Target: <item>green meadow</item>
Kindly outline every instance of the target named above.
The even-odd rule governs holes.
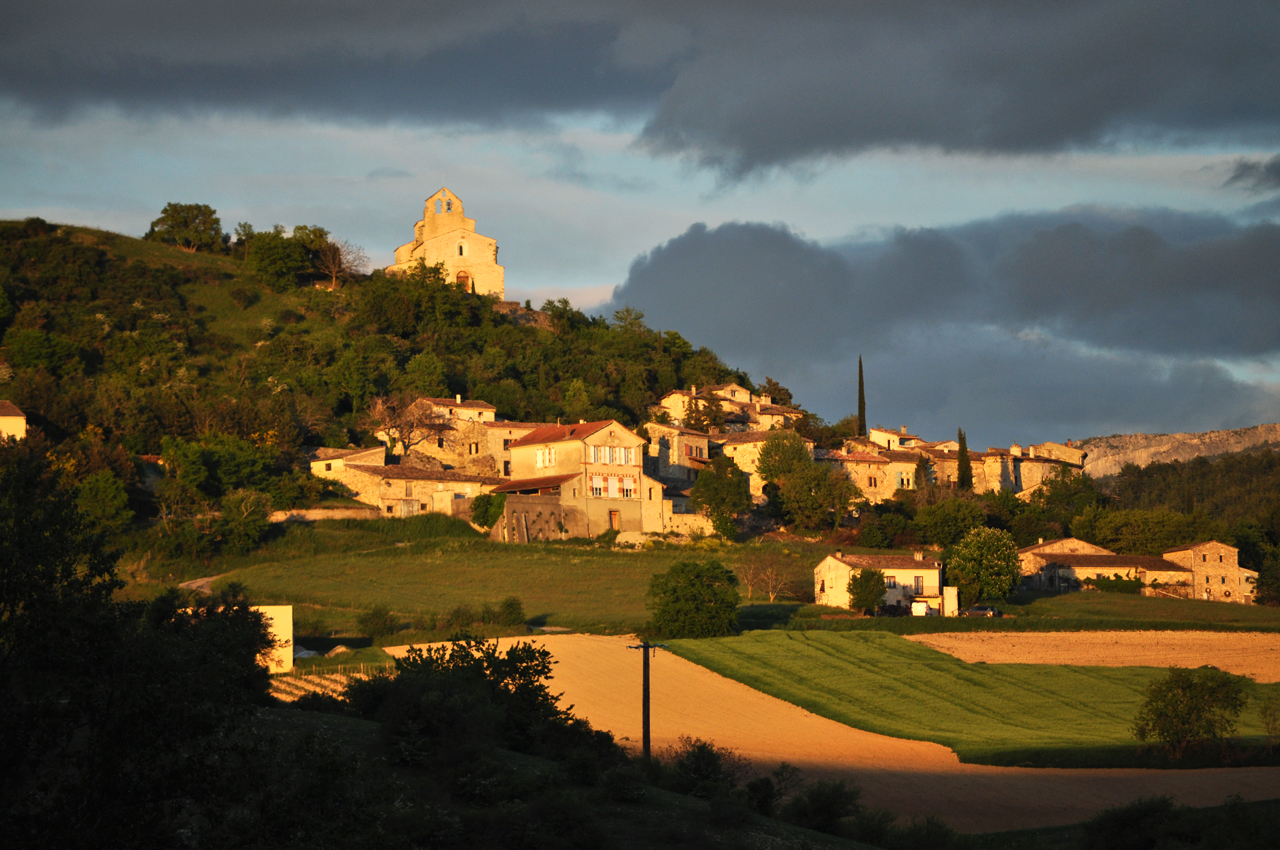
[[[667,641],[672,651],[681,657],[822,716],[859,729],[895,737],[931,741],[952,748],[963,761],[982,764],[1073,767],[1134,766],[1139,756],[1129,728],[1143,698],[1143,688],[1163,670],[1143,667],[1108,668],[1063,666],[970,664],[891,634],[876,632],[769,631],[719,639]],[[1238,732],[1249,743],[1264,743],[1265,737],[1254,702],[1244,711]],[[1255,698],[1280,697],[1280,685],[1251,685]]]

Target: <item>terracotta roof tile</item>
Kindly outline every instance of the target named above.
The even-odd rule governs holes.
[[[494,493],[510,493],[522,490],[543,489],[560,486],[579,477],[579,473],[565,474],[535,478],[509,481],[495,488]]]
[[[348,464],[347,468],[381,478],[391,480],[415,480],[465,482],[487,484],[496,484],[504,481],[505,479],[495,477],[472,475],[451,470],[430,470],[420,467],[399,465],[385,466],[378,466],[359,464]]]
[[[11,417],[26,416],[15,404],[7,400],[0,400],[0,416]]]
[[[583,439],[615,423],[612,419],[602,421],[565,425],[544,425],[511,444],[511,448],[518,447]]]

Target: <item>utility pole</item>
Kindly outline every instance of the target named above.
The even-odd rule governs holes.
[[[650,696],[650,655],[651,651],[655,653],[658,648],[668,648],[662,644],[651,644],[646,640],[639,645],[628,646],[627,649],[640,649],[642,653],[642,749],[644,761],[649,762],[651,755]]]

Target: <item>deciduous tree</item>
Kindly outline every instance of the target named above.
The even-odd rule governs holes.
[[[969,606],[981,599],[1003,598],[1011,592],[1020,575],[1016,544],[1009,532],[979,526],[968,532],[955,547],[946,568],[947,582],[959,587],[960,605]]]
[[[173,245],[189,252],[223,250],[224,239],[219,218],[213,208],[205,204],[183,204],[171,202],[164,207],[160,216],[153,221],[143,239]]]
[[[738,516],[750,510],[752,505],[747,476],[738,467],[733,458],[721,454],[713,459],[699,474],[691,491],[690,505],[696,509],[703,511],[709,517],[716,532],[727,538],[732,538],[737,532],[735,521]]]
[[[430,402],[407,395],[375,397],[370,403],[367,418],[375,432],[388,435],[390,448],[401,447],[402,452],[406,454],[414,447],[424,442],[444,438],[448,443],[455,431],[448,422],[447,417]]]
[[[862,610],[867,613],[872,613],[881,603],[887,591],[887,584],[883,571],[867,568],[862,568],[851,573],[847,586],[850,599],[850,610]]]
[[[1235,731],[1238,718],[1247,703],[1244,677],[1233,675],[1211,667],[1204,667],[1194,670],[1171,666],[1167,675],[1154,681],[1147,687],[1145,700],[1134,721],[1133,734],[1141,741],[1158,740],[1176,760],[1182,758],[1187,749],[1211,741],[1221,742]]]
[[[664,636],[674,638],[698,638],[728,635],[737,632],[737,608],[739,601],[736,576],[717,560],[680,562],[672,566],[668,572],[652,576],[645,606],[652,612],[651,628]]]

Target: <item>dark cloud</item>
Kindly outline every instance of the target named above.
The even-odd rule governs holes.
[[[1245,188],[1257,191],[1264,191],[1280,189],[1280,154],[1264,161],[1248,160],[1242,160],[1237,163],[1231,175],[1225,185],[1239,185]]]
[[[1076,436],[1136,429],[1179,430],[1234,425],[1280,415],[1278,400],[1262,388],[1236,380],[1223,365],[1275,358],[1280,352],[1280,226],[1239,227],[1220,217],[1159,212],[1092,210],[996,218],[945,230],[900,231],[885,241],[823,248],[778,226],[733,223],[710,230],[701,224],[639,258],[602,313],[627,304],[643,310],[651,327],[676,329],[761,378],[767,373],[793,386],[812,407],[834,418],[851,410],[849,372],[859,353],[876,364],[887,409],[932,424],[979,423],[1012,440],[1014,424],[1042,435],[1051,424]]]
[[[371,121],[507,123],[537,121],[549,115],[588,111],[647,116],[642,143],[655,152],[683,156],[732,176],[879,147],[909,145],[989,152],[1055,151],[1127,140],[1197,141],[1243,137],[1273,143],[1280,131],[1280,11],[1272,3],[1239,1],[1210,4],[1185,0],[1088,0],[1031,4],[986,0],[931,0],[886,4],[739,2],[476,2],[459,5],[355,1],[327,7],[291,0],[205,4],[144,2],[94,3],[53,0],[8,10],[0,42],[0,91],[54,118],[81,106],[102,103],[143,110],[236,109]]]

